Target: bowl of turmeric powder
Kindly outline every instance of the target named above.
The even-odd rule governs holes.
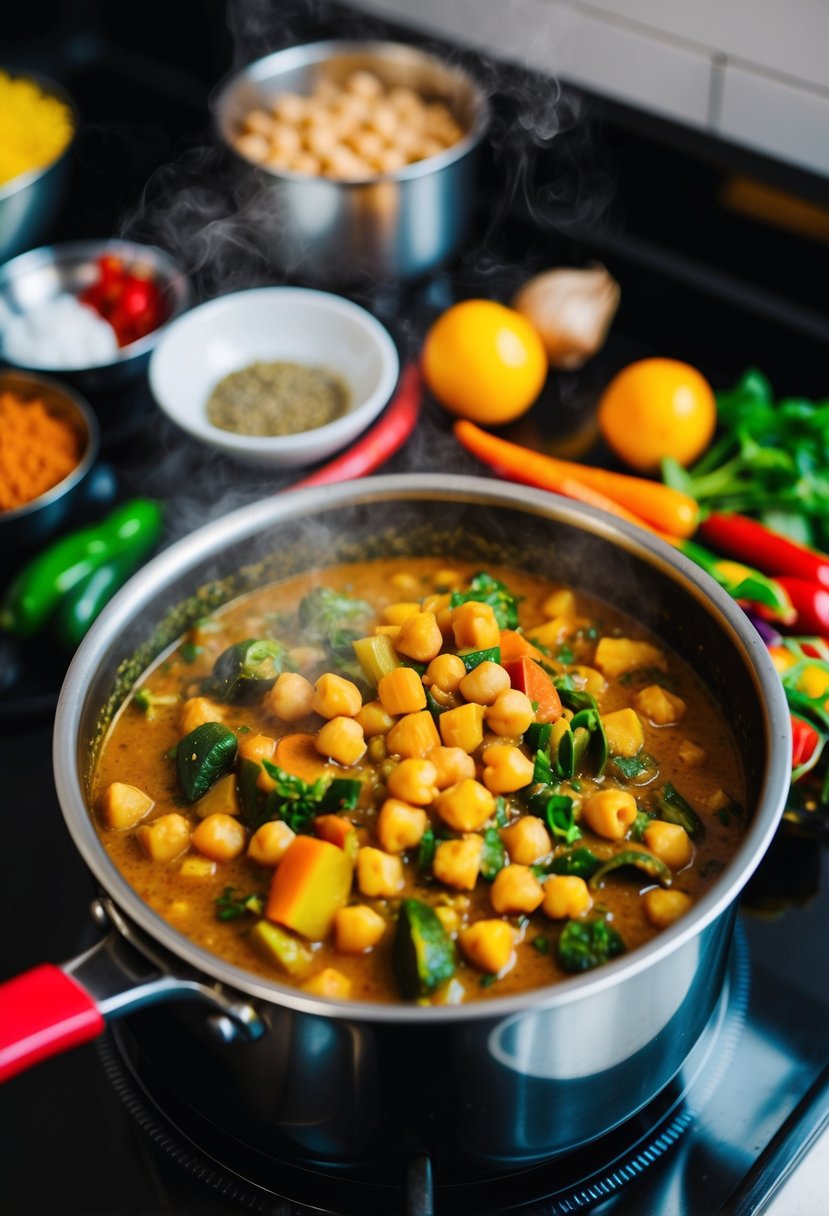
[[[73,102],[64,89],[54,82],[30,73],[17,75],[0,68],[0,262],[36,244],[45,235],[62,201],[68,176],[70,153],[77,129],[77,116]]]
[[[98,456],[100,438],[98,423],[89,405],[79,396],[56,381],[15,372],[0,372],[0,551],[12,552],[35,547],[58,529],[84,494],[84,487]]]

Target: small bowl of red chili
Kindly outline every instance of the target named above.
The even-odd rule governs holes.
[[[88,396],[94,405],[113,397],[145,373],[150,355],[166,326],[189,306],[191,295],[189,279],[169,255],[159,248],[121,239],[74,241],[36,249],[17,256],[0,267],[0,361],[14,368],[57,376]]]

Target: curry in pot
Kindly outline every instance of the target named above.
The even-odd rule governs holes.
[[[102,747],[94,778],[95,811],[108,854],[145,901],[182,934],[240,968],[328,997],[441,1004],[465,1002],[546,985],[635,949],[687,913],[731,857],[744,829],[742,772],[726,720],[690,666],[635,622],[599,600],[516,569],[478,570],[438,558],[392,559],[328,567],[249,593],[197,625],[149,674],[119,713]]]

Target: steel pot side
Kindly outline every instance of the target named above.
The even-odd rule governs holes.
[[[463,69],[406,44],[392,42],[331,40],[278,50],[235,73],[218,86],[211,100],[214,128],[229,157],[252,220],[272,265],[316,285],[339,286],[368,281],[410,279],[424,274],[452,256],[466,234],[475,199],[479,148],[489,125],[489,104],[479,85]],[[373,71],[387,85],[405,85],[447,103],[467,133],[458,143],[439,154],[386,175],[362,181],[343,181],[256,166],[235,151],[233,136],[245,114],[279,91],[309,92],[321,75],[342,80],[355,70]]]
[[[300,491],[247,506],[196,532],[157,557],[115,597],[78,650],[62,688],[55,724],[54,763],[59,800],[72,838],[95,877],[127,920],[185,969],[226,990],[252,996],[270,1029],[258,1043],[210,1049],[211,1067],[224,1077],[220,1092],[235,1091],[250,1126],[247,1137],[271,1145],[282,1142],[313,1160],[349,1160],[377,1149],[392,1128],[415,1124],[461,1161],[525,1164],[586,1142],[632,1114],[671,1081],[701,1034],[719,998],[732,937],[737,896],[759,862],[778,824],[789,783],[790,719],[779,679],[754,629],[716,584],[661,542],[599,513],[538,491],[472,478],[410,474]],[[382,528],[382,551],[426,551],[436,529],[461,544],[476,536],[475,559],[509,549],[514,563],[581,585],[639,617],[689,659],[725,706],[744,761],[752,820],[734,860],[691,912],[649,944],[595,971],[547,988],[458,1007],[424,1007],[324,1000],[232,967],[188,941],[147,906],[111,864],[89,816],[86,794],[104,704],[112,711],[150,657],[146,649],[132,670],[122,662],[167,612],[173,629],[156,631],[155,651],[180,634],[187,621],[177,606],[197,586],[209,585],[220,598],[237,589],[224,580],[246,560],[253,584],[273,572],[253,559],[279,542],[280,556],[324,550],[324,563],[370,547]],[[169,1052],[164,1064],[173,1076],[195,1041],[192,1010],[181,1036],[170,1035],[169,1026],[181,1020],[165,1011],[168,1031],[150,1035],[153,1052]],[[314,1117],[308,1117],[308,1087],[300,1080],[318,1076]],[[404,1061],[405,1084],[406,1092],[391,1082]],[[180,1084],[192,1085],[198,1068],[187,1068]],[[412,1063],[422,1054],[433,1062],[425,1072]]]

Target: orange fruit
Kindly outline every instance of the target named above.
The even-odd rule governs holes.
[[[644,473],[656,471],[662,458],[671,457],[684,466],[690,465],[701,455],[712,439],[717,421],[716,401],[711,387],[698,370],[683,362],[666,358],[648,358],[628,365],[612,379],[600,399],[597,418],[599,427],[607,444],[629,467]]]
[[[429,389],[444,407],[453,414],[484,425],[499,425],[516,419],[531,406],[543,387],[548,371],[548,360],[540,337],[534,328],[521,314],[499,303],[483,299],[471,299],[452,306],[435,321],[427,333],[422,354],[422,370]]]

